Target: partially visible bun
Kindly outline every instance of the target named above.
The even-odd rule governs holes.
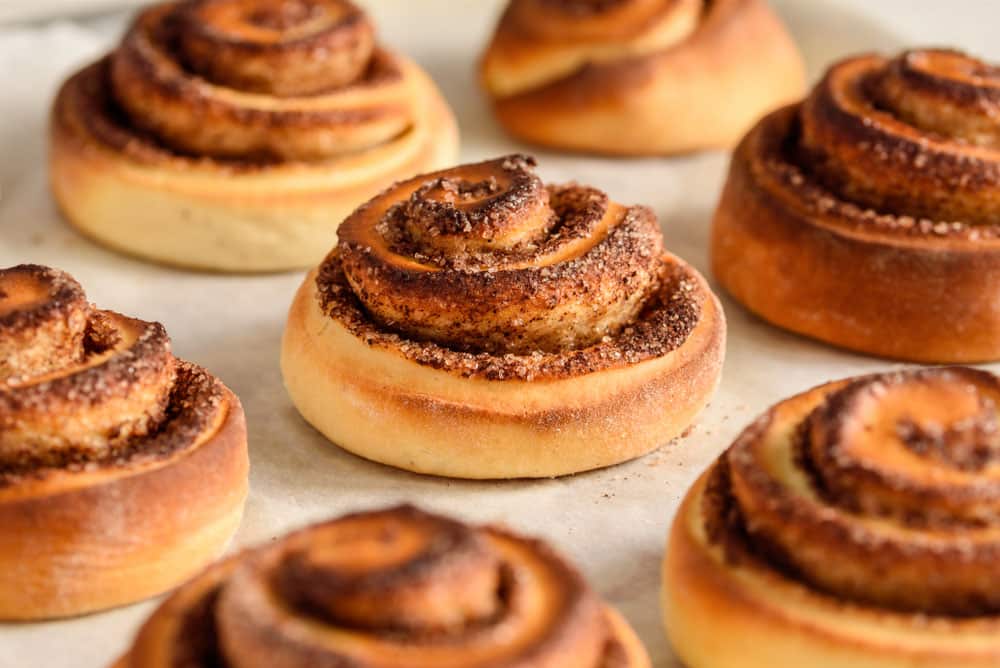
[[[457,130],[453,116],[429,77],[413,62],[376,44],[368,17],[347,0],[304,0],[292,4],[268,0],[181,0],[144,9],[113,53],[73,75],[60,90],[52,113],[50,173],[54,195],[69,221],[87,235],[118,250],[174,265],[224,271],[273,271],[313,265],[334,241],[337,224],[356,206],[398,179],[451,163],[457,154]]]
[[[502,125],[515,137],[554,148],[620,155],[656,155],[732,146],[765,113],[802,97],[805,84],[804,65],[794,43],[765,0],[643,0],[511,0],[481,61],[480,78]]]
[[[748,427],[688,493],[674,521],[664,563],[663,598],[666,628],[679,658],[690,668],[767,668],[778,666],[897,668],[987,668],[1000,660],[1000,594],[994,586],[1000,576],[1000,448],[996,447],[1000,378],[968,367],[909,370],[830,382],[779,403]]]
[[[92,307],[79,284],[65,273],[39,266],[26,265],[0,271],[0,602],[1,620],[29,620],[76,615],[129,603],[161,593],[179,584],[220,554],[238,526],[247,492],[247,446],[245,421],[239,400],[217,379],[198,366],[173,358],[164,327]]]
[[[1000,359],[1000,154],[1000,125],[994,112],[1000,102],[1000,78],[988,64],[950,50],[915,50],[890,58],[868,53],[835,63],[805,102],[777,111],[762,120],[737,148],[712,227],[712,270],[725,289],[754,313],[779,326],[838,346],[880,356],[932,363],[976,362]]]
[[[308,527],[216,565],[177,591],[146,622],[119,668],[151,668],[155,666],[313,668],[317,666],[362,666],[374,668],[420,668],[430,666],[461,666],[465,668],[650,668],[646,651],[627,623],[597,597],[578,572],[544,543],[493,527],[473,527],[407,506],[355,514]]]

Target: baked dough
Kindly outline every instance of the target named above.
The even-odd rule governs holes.
[[[350,665],[377,668],[413,668],[433,666],[461,666],[465,668],[651,668],[645,649],[627,623],[596,596],[577,571],[545,544],[495,527],[473,527],[406,506],[350,515],[303,529],[216,565],[180,589],[156,611],[139,632],[132,649],[115,668],[145,668],[180,665],[202,668],[223,664],[235,668],[270,666],[285,668]]]
[[[675,520],[664,565],[664,612],[668,633],[681,660],[691,668],[761,668],[777,666],[896,668],[984,668],[1000,661],[1000,597],[995,586],[998,577],[1000,461],[996,441],[1000,380],[988,372],[957,367],[903,371],[831,382],[779,403],[747,428],[688,493]]]
[[[531,158],[509,156],[404,180],[358,209],[339,229],[340,242],[318,269],[310,272],[292,303],[283,342],[282,369],[287,389],[302,415],[334,443],[366,458],[417,472],[465,478],[506,478],[555,476],[611,465],[645,454],[684,432],[707,402],[718,382],[724,353],[725,323],[720,306],[699,273],[665,250],[655,214],[645,207],[619,205],[598,189],[581,185],[545,186],[534,173]]]
[[[92,307],[79,284],[65,273],[31,264],[0,270],[0,602],[1,620],[29,620],[76,615],[129,603],[164,592],[188,578],[221,553],[238,526],[247,492],[248,459],[245,420],[239,400],[217,379],[198,366],[174,358],[163,326]]]
[[[621,0],[594,2],[581,0],[511,0],[480,63],[480,78],[500,122],[515,137],[554,148],[618,155],[657,155],[733,146],[754,123],[767,112],[800,98],[805,90],[804,65],[796,47],[780,21],[764,0]]]
[[[358,205],[400,178],[451,164],[457,155],[457,130],[453,116],[429,77],[410,60],[375,43],[370,20],[347,0],[181,0],[143,10],[113,53],[73,75],[61,88],[52,113],[50,170],[53,193],[67,219],[84,234],[117,250],[173,265],[220,271],[276,271],[314,265],[335,240],[336,225]]]
[[[804,103],[777,111],[763,120],[738,147],[712,227],[712,269],[722,286],[753,312],[778,326],[839,346],[880,356],[925,362],[973,362],[1000,359],[1000,311],[997,306],[1000,277],[1000,206],[997,145],[1000,129],[993,111],[1000,80],[986,64],[953,51],[915,50],[891,59],[877,55],[856,56],[833,66]]]

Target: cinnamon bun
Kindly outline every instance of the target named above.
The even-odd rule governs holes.
[[[650,668],[645,649],[625,621],[597,597],[577,571],[545,544],[494,527],[475,527],[406,507],[350,515],[310,527],[216,565],[180,589],[156,611],[139,632],[132,649],[116,668],[147,668],[182,665],[189,668],[270,666],[281,668],[324,666],[363,666],[373,668],[443,666],[506,668],[541,666],[556,668]]]
[[[1000,277],[1000,190],[999,120],[1000,77],[989,65],[953,51],[915,49],[892,59],[876,55],[856,56],[833,66],[804,103],[777,111],[760,122],[738,147],[715,219],[712,240],[713,270],[724,287],[749,309],[776,325],[843,347],[882,356],[926,362],[967,362],[1000,359],[1000,312],[996,307]]]
[[[238,399],[218,380],[198,366],[174,358],[163,326],[92,307],[79,284],[66,273],[33,264],[0,270],[0,604],[0,620],[28,620],[75,615],[133,602],[168,590],[192,575],[222,551],[239,524],[247,489],[247,446],[244,416]]]
[[[687,429],[715,389],[722,365],[726,324],[720,306],[700,274],[664,249],[655,215],[645,207],[619,205],[598,189],[580,185],[546,185],[533,173],[534,161],[521,155],[425,174],[397,184],[357,210],[339,228],[340,243],[306,279],[292,303],[283,343],[282,366],[287,389],[302,415],[334,443],[366,458],[418,472],[470,479],[556,476],[615,464],[651,451]]]
[[[268,271],[310,266],[334,242],[336,223],[361,203],[398,179],[451,163],[457,152],[457,130],[452,114],[429,78],[416,64],[378,44],[369,18],[348,0],[183,0],[154,6],[140,13],[115,51],[72,76],[60,90],[52,113],[50,170],[53,192],[68,220],[87,235],[115,249],[160,262],[195,268],[229,271]]]
[[[653,155],[732,146],[762,114],[802,97],[805,85],[804,65],[796,46],[765,0],[511,0],[480,63],[480,77],[502,125],[513,135],[530,142],[563,149],[622,155]]]
[[[956,367],[879,374],[829,383],[782,402],[748,427],[686,496],[674,524],[664,568],[664,608],[668,632],[681,659],[692,668],[752,668],[776,665],[963,668],[994,666],[1000,659],[1000,598],[995,585],[1000,575],[1000,445],[1000,379],[985,371]]]

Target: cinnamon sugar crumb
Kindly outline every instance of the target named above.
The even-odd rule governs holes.
[[[698,290],[696,281],[687,269],[674,265],[669,267],[658,292],[652,296],[634,323],[617,334],[603,336],[598,343],[581,349],[550,353],[539,351],[523,354],[499,354],[460,351],[432,342],[409,339],[371,320],[347,281],[335,252],[322,265],[316,280],[320,307],[327,316],[337,320],[368,345],[393,349],[416,363],[468,377],[475,377],[493,380],[536,380],[569,377],[632,364],[663,355],[678,348],[684,343],[699,321],[704,295]]]

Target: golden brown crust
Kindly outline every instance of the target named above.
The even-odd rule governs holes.
[[[1000,275],[1000,242],[997,238],[995,190],[998,163],[990,147],[974,143],[984,136],[975,106],[964,104],[969,82],[961,73],[947,84],[930,77],[948,77],[956,58],[968,68],[970,60],[952,52],[914,51],[893,60],[864,55],[834,66],[805,103],[770,114],[749,134],[737,150],[714,222],[712,242],[713,270],[723,285],[742,303],[771,322],[830,343],[878,355],[928,362],[964,362],[994,359],[1000,354],[1000,318],[991,286]],[[966,134],[939,134],[959,124]],[[926,76],[911,73],[914,67],[932,67]],[[972,82],[988,90],[989,84],[982,76]]]
[[[481,478],[555,475],[608,465],[645,453],[681,433],[707,400],[718,379],[726,330],[721,310],[703,279],[684,262],[664,251],[655,217],[646,208],[619,206],[598,191],[581,186],[544,187],[531,172],[532,162],[520,155],[413,178],[394,187],[358,210],[341,228],[341,243],[306,281],[293,302],[283,346],[283,368],[287,387],[304,416],[338,445],[369,458],[425,473]],[[367,415],[400,429],[402,437],[389,439],[363,427]],[[449,416],[447,434],[439,426]]]
[[[333,240],[336,223],[359,203],[398,178],[450,162],[456,152],[457,134],[453,117],[431,81],[415,64],[372,43],[366,17],[341,0],[310,0],[295,6],[264,0],[188,0],[155,6],[140,13],[119,47],[102,60],[78,72],[64,84],[53,107],[51,179],[57,199],[71,221],[99,240],[141,255],[188,266],[216,269],[271,270],[303,266],[317,259],[313,247]],[[131,219],[143,203],[143,222],[156,211],[148,229]],[[335,80],[344,69],[355,74],[348,82]],[[276,90],[259,90],[268,81]]]
[[[500,529],[471,527],[406,506],[387,510],[350,515],[293,533],[270,545],[251,550],[211,568],[169,598],[140,631],[122,666],[210,666],[222,661],[235,668],[265,664],[282,668],[345,663],[373,668],[442,665],[514,667],[542,665],[581,668],[649,668],[649,658],[627,625],[600,601],[576,571],[546,545]]]
[[[235,89],[285,96],[317,94],[358,80],[368,66],[375,44],[374,27],[361,9],[347,0],[324,0],[313,3],[272,0],[199,0],[182,8],[178,14],[180,49],[190,67],[207,78]]]
[[[0,310],[7,311],[0,323],[0,339],[35,349],[19,358],[36,361],[41,374],[26,366],[0,381],[0,519],[6,528],[0,542],[0,618],[26,620],[79,614],[140,600],[174,586],[220,552],[236,528],[246,493],[247,460],[245,422],[239,401],[223,384],[199,367],[174,359],[163,327],[92,308],[78,284],[67,274],[43,267],[23,266],[0,271]],[[80,336],[57,327],[78,314],[84,322]],[[61,336],[73,345],[63,349],[49,344]],[[37,353],[56,349],[60,352],[49,358]]]
[[[568,379],[591,373],[619,369],[666,355],[682,346],[702,321],[705,310],[712,311],[715,305],[706,303],[709,296],[706,284],[696,272],[677,258],[667,253],[657,256],[656,260],[664,265],[656,291],[647,298],[644,308],[622,329],[613,335],[604,333],[597,342],[580,347],[570,346],[548,351],[525,347],[524,352],[490,351],[491,345],[518,345],[518,340],[498,338],[479,345],[456,337],[455,342],[438,343],[433,340],[412,339],[397,333],[396,328],[382,326],[366,312],[345,275],[337,253],[328,258],[315,277],[318,310],[336,321],[367,346],[388,349],[412,362],[462,377],[499,381],[506,380],[537,381]],[[462,313],[478,311],[495,313],[488,300],[484,303],[469,304]],[[511,294],[500,292],[500,298],[507,300]],[[475,322],[469,322],[469,330],[475,326]],[[497,331],[481,328],[486,333]],[[553,336],[561,333],[556,327]],[[485,283],[491,291],[494,285]]]
[[[0,339],[0,380],[5,382],[48,372],[78,361],[87,329],[89,305],[82,287],[66,274],[36,265],[24,265],[5,270],[0,288],[0,329],[4,334]]]
[[[664,604],[668,631],[682,660],[694,668],[773,665],[776,660],[804,665],[929,666],[986,666],[1000,658],[997,634],[1000,606],[991,584],[996,578],[998,469],[995,422],[1000,381],[992,374],[965,368],[946,368],[875,375],[829,383],[778,404],[748,428],[689,493],[674,524],[664,568]],[[711,638],[693,628],[691,620],[707,615],[718,622]]]
[[[412,82],[404,76],[403,66],[392,53],[379,49],[365,55],[366,66],[355,80],[317,94],[289,97],[275,97],[240,90],[191,75],[171,46],[184,36],[183,30],[193,22],[184,17],[198,10],[190,2],[159,5],[140,14],[120,45],[110,56],[110,75],[113,98],[134,125],[151,133],[162,143],[179,152],[217,158],[261,160],[321,160],[388,142],[411,127],[416,109],[410,102]],[[322,2],[310,0],[314,10],[321,11]]]
[[[586,347],[619,334],[626,325],[636,321],[645,303],[657,292],[664,270],[661,235],[654,215],[647,208],[618,206],[597,190],[574,185],[546,189],[532,170],[534,162],[519,155],[419,176],[399,184],[358,209],[339,229],[341,244],[320,270],[320,293],[337,298],[323,280],[335,281],[341,270],[362,307],[384,328],[455,349],[524,355]],[[682,341],[694,325],[698,304],[679,303],[676,313],[687,317],[677,338]],[[688,284],[671,286],[682,300],[698,302]],[[340,309],[327,301],[325,310]]]
[[[804,88],[804,67],[799,53],[778,19],[763,0],[632,0],[612,3],[554,2],[547,0],[515,0],[509,4],[480,65],[482,85],[494,99],[494,110],[507,131],[527,141],[561,148],[624,155],[659,154],[731,146],[761,114],[800,97]]]

